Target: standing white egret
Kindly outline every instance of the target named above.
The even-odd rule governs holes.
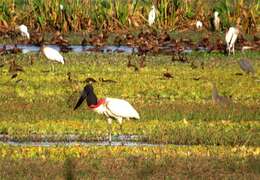
[[[64,60],[63,56],[55,49],[44,45],[41,47],[41,52],[45,55],[47,59],[59,62],[63,64],[64,64]]]
[[[238,29],[234,27],[230,27],[227,33],[226,34],[225,38],[227,47],[226,48],[228,52],[228,55],[230,55],[230,52],[231,50],[234,55],[235,51],[235,43],[239,33],[239,29]]]
[[[197,29],[201,29],[203,27],[203,23],[201,21],[197,21],[196,23],[196,27]]]
[[[26,26],[22,24],[23,25],[18,26],[18,28],[20,31],[22,36],[27,37],[29,39],[30,39],[30,35],[29,35],[27,26]]]
[[[149,12],[148,21],[150,27],[155,21],[156,14],[156,10],[154,5],[152,5],[151,11]]]
[[[220,12],[216,11],[214,13],[214,17],[213,21],[214,29],[215,31],[219,31],[220,27],[220,18],[218,17],[219,13]]]
[[[65,8],[64,7],[61,3],[59,6],[61,11]]]
[[[118,121],[120,125],[121,132],[122,134],[122,128],[123,118],[128,119],[132,118],[135,119],[140,119],[138,112],[134,109],[130,103],[126,101],[121,99],[111,98],[102,98],[98,100],[96,95],[95,95],[93,87],[91,84],[87,84],[84,88],[78,101],[74,109],[75,110],[80,106],[85,99],[89,108],[94,111],[95,111],[100,114],[104,114],[108,119],[109,129],[109,143],[111,144],[112,137],[111,136],[111,132],[112,118],[117,120]]]

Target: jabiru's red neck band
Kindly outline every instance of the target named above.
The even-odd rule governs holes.
[[[99,107],[101,105],[105,103],[105,98],[101,98],[103,99],[99,99],[97,103],[98,104],[93,105],[95,104],[88,106],[90,109],[94,109]]]

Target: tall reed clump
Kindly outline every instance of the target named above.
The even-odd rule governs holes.
[[[226,28],[230,26],[236,26],[240,25],[244,32],[251,33],[249,32],[256,31],[257,29],[257,23],[258,25],[260,21],[259,14],[260,16],[259,9],[259,0],[221,0],[216,3],[214,9],[220,12],[220,14],[222,22],[222,26]]]
[[[156,20],[154,27],[172,30],[176,29],[180,30],[184,30],[191,27],[191,22],[195,23],[195,20],[202,20],[205,27],[209,27],[209,20],[215,10],[219,11],[223,27],[227,28],[232,25],[240,24],[245,32],[252,32],[257,30],[257,24],[259,24],[259,0],[214,0],[210,1],[204,0],[145,0],[100,0],[98,1],[92,0],[20,0],[8,0],[0,2],[0,25],[11,27],[21,23],[29,25],[32,29],[47,30],[62,30],[63,32],[74,31],[80,31],[105,30],[109,31],[124,30],[134,27],[135,29],[147,27],[147,18],[152,5],[156,5]]]

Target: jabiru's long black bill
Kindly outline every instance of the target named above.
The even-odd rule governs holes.
[[[87,97],[87,92],[85,88],[84,88],[82,92],[81,91],[81,95],[75,107],[74,108],[75,111],[82,103]]]

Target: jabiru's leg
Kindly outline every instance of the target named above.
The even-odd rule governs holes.
[[[229,45],[228,43],[226,49],[228,56],[230,55],[230,50]]]
[[[55,65],[51,64],[51,72],[54,73],[54,66]]]
[[[121,135],[123,135],[123,120],[124,119],[121,118],[117,119],[119,123],[120,127]],[[124,144],[124,139],[121,139],[121,144],[124,145],[125,143]]]
[[[108,126],[109,132],[109,138],[108,136],[109,141],[109,145],[111,145],[112,137],[111,132],[112,134],[112,119],[110,118],[108,118],[108,120],[109,128]]]

